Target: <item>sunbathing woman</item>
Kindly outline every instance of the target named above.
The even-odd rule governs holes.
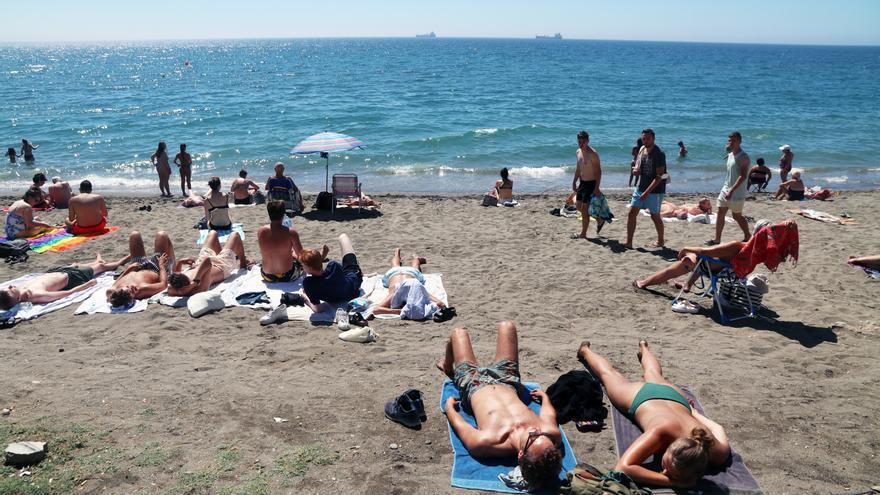
[[[427,318],[433,315],[426,306],[435,305],[434,312],[445,307],[444,302],[439,298],[429,293],[424,287],[425,279],[421,271],[421,265],[426,263],[426,259],[413,254],[409,267],[401,267],[400,249],[398,247],[392,259],[392,268],[388,270],[383,278],[383,283],[388,289],[388,295],[373,309],[373,314],[397,314],[404,318],[417,320]],[[413,302],[420,299],[427,304],[423,305],[412,304]],[[420,298],[414,297],[419,294],[426,297]]]
[[[687,221],[688,215],[712,214],[712,203],[708,197],[702,197],[697,204],[687,204],[677,205],[671,202],[665,201],[661,204],[661,209],[660,216],[666,218],[676,218]]]
[[[612,404],[621,411],[626,411],[631,420],[641,428],[643,433],[622,455],[614,469],[625,473],[637,483],[660,487],[692,487],[700,480],[707,465],[723,465],[731,454],[727,436],[721,426],[698,413],[675,385],[669,382],[663,375],[660,363],[650,350],[646,341],[640,341],[638,356],[644,371],[644,382],[633,382],[628,380],[605,359],[592,350],[588,341],[583,341],[577,354],[579,360],[600,379]],[[641,465],[653,455],[661,456],[662,471],[656,472]]]

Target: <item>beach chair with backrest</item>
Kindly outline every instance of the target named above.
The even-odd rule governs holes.
[[[761,288],[760,284],[749,282],[748,277],[758,265],[763,263],[771,272],[775,272],[779,264],[789,258],[797,262],[799,242],[797,224],[791,220],[779,224],[767,226],[756,231],[748,243],[730,262],[698,254],[698,262],[689,281],[701,297],[711,297],[719,313],[720,322],[725,325],[737,320],[757,316],[758,311],[763,305],[763,295],[766,290]],[[684,293],[683,287],[673,300],[673,304],[679,303]]]
[[[334,212],[339,199],[350,198],[354,198],[358,199],[358,212],[361,213],[362,209],[361,204],[362,184],[358,182],[358,176],[353,174],[334,174],[332,178],[332,193],[333,195],[332,208]]]
[[[266,192],[269,200],[279,200],[284,202],[286,210],[295,214],[301,214],[302,210],[299,206],[302,202],[301,194],[298,188],[294,184],[292,188],[275,187]]]

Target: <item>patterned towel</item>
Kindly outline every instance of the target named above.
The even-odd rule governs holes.
[[[114,226],[105,228],[103,232],[95,234],[79,235],[75,235],[68,233],[64,228],[57,228],[35,237],[27,238],[31,250],[37,253],[41,253],[49,251],[54,252],[60,252],[68,250],[87,242],[93,239],[119,230],[119,227]],[[6,237],[0,237],[0,241],[6,241]]]
[[[750,274],[758,264],[763,263],[771,272],[775,272],[779,264],[790,257],[796,266],[799,250],[799,238],[797,225],[792,219],[782,223],[763,228],[754,233],[746,245],[732,260],[733,270],[738,278],[743,278]]]

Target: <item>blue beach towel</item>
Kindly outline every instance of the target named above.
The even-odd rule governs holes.
[[[460,488],[507,493],[525,493],[509,488],[498,478],[499,474],[507,474],[517,466],[517,458],[503,459],[479,460],[472,457],[464,446],[452,427],[447,423],[450,439],[454,452],[454,457],[451,476],[451,486]],[[563,456],[560,474],[560,480],[564,479],[565,473],[575,467],[577,462],[570,445],[561,426]],[[533,411],[538,414],[540,410],[540,404],[531,401],[529,394],[531,390],[540,388],[539,384],[526,382],[520,398]],[[443,412],[443,406],[449,397],[460,398],[460,394],[453,383],[447,379],[444,383],[441,395],[440,408]],[[476,427],[476,422],[474,416],[461,408],[460,412],[467,423]],[[552,489],[534,493],[558,493]]]
[[[232,232],[237,232],[240,236],[243,242],[245,239],[245,234],[241,223],[233,223],[230,230],[217,230],[218,235],[218,239],[221,245],[225,243],[227,239]],[[199,237],[197,241],[197,245],[203,245],[205,242],[211,230],[205,229],[201,229],[199,232]]]

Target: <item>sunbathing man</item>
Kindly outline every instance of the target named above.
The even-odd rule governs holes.
[[[33,207],[41,201],[42,193],[38,187],[32,186],[25,193],[21,199],[14,202],[8,210],[5,227],[5,235],[8,240],[19,238],[24,238],[33,237],[46,231],[54,229],[55,226],[39,221],[34,217],[34,212]]]
[[[383,283],[388,289],[388,294],[373,310],[373,314],[397,314],[407,319],[419,320],[429,318],[438,310],[446,306],[441,299],[429,293],[424,287],[425,279],[420,266],[427,262],[426,259],[413,254],[411,258],[410,266],[406,267],[401,266],[400,248],[397,248],[392,259],[392,268],[388,270],[383,278]]]
[[[235,231],[229,235],[223,247],[220,246],[218,232],[210,231],[197,259],[187,258],[181,259],[175,264],[173,273],[168,276],[168,296],[188,296],[209,290],[212,285],[222,282],[238,268],[246,268],[248,263],[244,252],[243,244],[239,234]],[[182,265],[190,265],[189,269],[185,271],[180,271]]]
[[[880,270],[880,256],[874,256],[858,257],[852,256],[848,259],[848,263],[851,265],[878,270]]]
[[[48,187],[48,193],[50,200],[55,208],[67,208],[70,200],[72,196],[72,192],[69,183],[65,181],[62,181],[60,177],[56,176],[52,178],[52,182]]]
[[[125,257],[116,262],[110,263],[105,262],[99,254],[93,263],[82,265],[76,264],[49,269],[46,273],[30,279],[16,286],[10,285],[0,290],[0,310],[7,310],[22,302],[28,302],[42,304],[56,301],[95,285],[94,277],[102,273],[113,270],[128,261],[129,257]]]
[[[285,215],[285,206],[283,201],[276,200],[267,202],[267,208],[270,224],[259,227],[257,231],[257,236],[262,258],[261,269],[261,275],[264,282],[274,283],[283,282],[289,282],[300,276],[302,272],[302,268],[298,260],[303,250],[298,233],[293,227],[284,227],[283,222]]]
[[[248,205],[253,203],[253,195],[251,191],[256,194],[261,188],[251,180],[247,179],[247,171],[243,169],[239,173],[239,178],[233,181],[230,190],[233,194],[234,204],[239,205]]]
[[[561,443],[561,435],[556,418],[556,412],[544,390],[532,391],[532,399],[541,401],[540,415],[536,415],[517,396],[522,387],[518,359],[518,342],[515,324],[509,320],[499,323],[494,363],[486,367],[480,367],[474,354],[468,333],[464,328],[454,328],[446,345],[445,357],[437,362],[437,367],[453,381],[461,396],[461,403],[472,411],[477,423],[477,428],[470,426],[456,409],[457,401],[450,397],[444,405],[444,411],[450,424],[470,453],[476,458],[507,458],[516,455],[523,476],[531,489],[538,489],[557,479],[561,466],[562,454],[558,448]]]
[[[313,249],[304,249],[300,258],[304,271],[308,275],[303,281],[304,303],[316,313],[321,312],[326,308],[323,302],[334,304],[345,303],[357,297],[363,280],[363,275],[358,263],[349,237],[345,234],[340,234],[339,240],[340,249],[343,254],[341,264],[333,260],[328,262],[326,268],[323,267],[323,261],[330,249],[325,245],[321,253]]]
[[[731,453],[726,433],[723,427],[703,416],[695,410],[680,390],[663,376],[660,362],[649,349],[647,342],[643,340],[639,344],[638,357],[644,371],[644,382],[630,382],[605,359],[592,350],[589,341],[582,342],[577,354],[578,359],[599,378],[612,404],[621,411],[626,411],[629,418],[641,428],[643,433],[622,455],[614,469],[625,473],[637,483],[660,487],[692,487],[700,480],[707,465],[724,465]],[[661,461],[662,471],[657,473],[641,465],[654,454],[662,456]]]
[[[135,301],[148,298],[166,289],[168,276],[174,264],[174,250],[171,240],[164,231],[157,232],[154,241],[154,252],[153,256],[147,256],[141,234],[135,230],[129,237],[129,251],[131,258],[131,263],[118,277],[110,288],[106,291],[107,299],[114,308],[123,308],[130,307]]]
[[[92,186],[91,182],[87,180],[83,180],[80,184],[79,188],[80,194],[77,195],[70,199],[68,219],[65,222],[68,232],[75,235],[95,234],[99,234],[103,233],[106,227],[107,210],[104,198],[100,195],[96,194],[92,194]]]
[[[689,215],[712,214],[712,208],[711,200],[707,197],[702,197],[697,204],[687,204],[677,205],[671,202],[665,201],[661,202],[661,208],[660,215],[664,218],[677,218],[683,220],[687,220]]]

